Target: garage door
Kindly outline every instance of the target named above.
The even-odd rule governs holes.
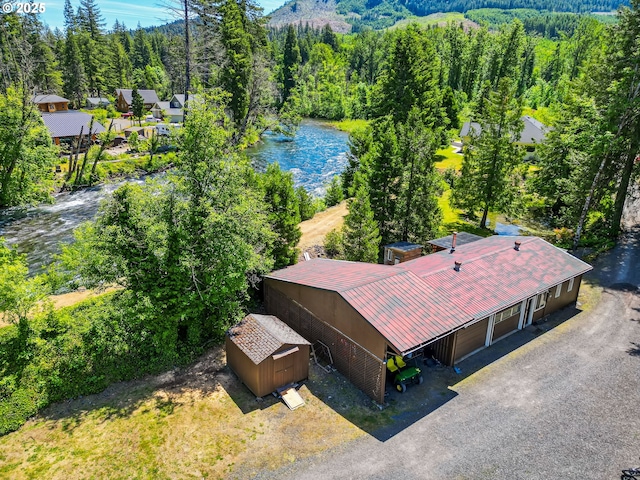
[[[495,324],[494,329],[492,340],[493,341],[517,329],[519,321],[520,315],[519,313],[515,315],[500,322]]]
[[[488,317],[466,328],[459,330],[456,335],[455,358],[455,362],[467,355],[485,345],[488,322]]]

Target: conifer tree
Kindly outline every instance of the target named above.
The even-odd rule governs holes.
[[[516,144],[524,126],[521,120],[521,104],[514,96],[514,89],[509,78],[505,78],[500,81],[498,91],[490,93],[484,107],[484,112],[475,120],[480,124],[481,132],[472,131],[470,141],[465,150],[460,179],[453,193],[453,200],[455,205],[470,212],[483,211],[479,227],[486,228],[488,212],[495,208],[504,211],[513,203],[516,190],[512,180],[514,171],[522,160],[522,150]]]
[[[287,101],[292,90],[295,86],[297,73],[301,60],[300,51],[294,27],[291,24],[288,26],[284,49],[283,70],[283,103]]]
[[[272,253],[275,263],[274,268],[281,268],[296,263],[298,253],[297,244],[301,237],[300,222],[300,216],[298,200],[293,184],[293,175],[289,172],[283,172],[277,162],[269,165],[261,180],[265,194],[264,198],[269,221],[276,235],[275,241],[272,247]]]
[[[345,216],[344,225],[342,229],[342,243],[345,260],[364,262],[376,263],[378,259],[378,255],[381,239],[377,223],[374,218],[366,186],[362,180],[356,178],[355,193],[355,197],[348,200],[348,207],[349,213]]]
[[[249,108],[249,99],[248,88],[251,82],[252,70],[252,62],[251,39],[250,35],[245,27],[244,14],[235,0],[226,0],[220,8],[221,18],[220,32],[221,42],[225,49],[225,64],[221,74],[221,81],[223,89],[231,95],[228,107],[231,113],[233,121],[239,126],[245,118]]]
[[[138,92],[137,88],[135,86],[132,91],[132,102],[131,106],[134,118],[138,118],[141,125],[141,119],[144,113],[144,101]]]
[[[65,96],[69,99],[74,107],[78,108],[82,105],[87,92],[87,83],[80,52],[75,35],[71,29],[67,30],[63,63],[63,72],[64,84],[63,88]]]

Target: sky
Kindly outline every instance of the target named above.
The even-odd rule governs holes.
[[[96,0],[102,14],[105,19],[107,28],[110,30],[117,19],[129,28],[134,29],[138,23],[143,27],[163,24],[173,20],[165,8],[161,6],[162,0],[134,0],[130,1],[104,0]],[[40,15],[40,19],[52,28],[63,28],[63,12],[64,0],[43,0],[46,11]],[[257,3],[264,8],[264,13],[268,14],[283,4],[287,0],[258,0]],[[70,0],[75,10],[79,5],[79,0]]]

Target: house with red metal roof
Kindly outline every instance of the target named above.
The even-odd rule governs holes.
[[[427,351],[447,365],[454,365],[470,355],[523,328],[559,309],[575,303],[583,274],[591,270],[591,266],[537,237],[494,236],[394,265],[381,265],[321,259],[303,262],[272,273],[265,278],[265,301],[267,309],[312,343],[320,341],[329,348],[336,368],[373,399],[382,403],[384,399],[387,359],[394,355],[411,356]]]

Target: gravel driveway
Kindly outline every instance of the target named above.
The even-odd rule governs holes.
[[[497,355],[492,347],[459,364],[463,371],[475,372],[462,380],[451,382],[449,399],[442,405],[421,414],[416,400],[416,417],[402,425],[403,418],[389,432],[379,432],[314,458],[298,462],[279,472],[265,472],[258,478],[327,479],[598,479],[619,479],[621,469],[640,464],[640,330],[640,232],[627,235],[621,244],[599,260],[585,282],[604,286],[600,301],[591,309],[562,322],[543,324],[544,334],[531,327],[498,343],[505,353]]]

